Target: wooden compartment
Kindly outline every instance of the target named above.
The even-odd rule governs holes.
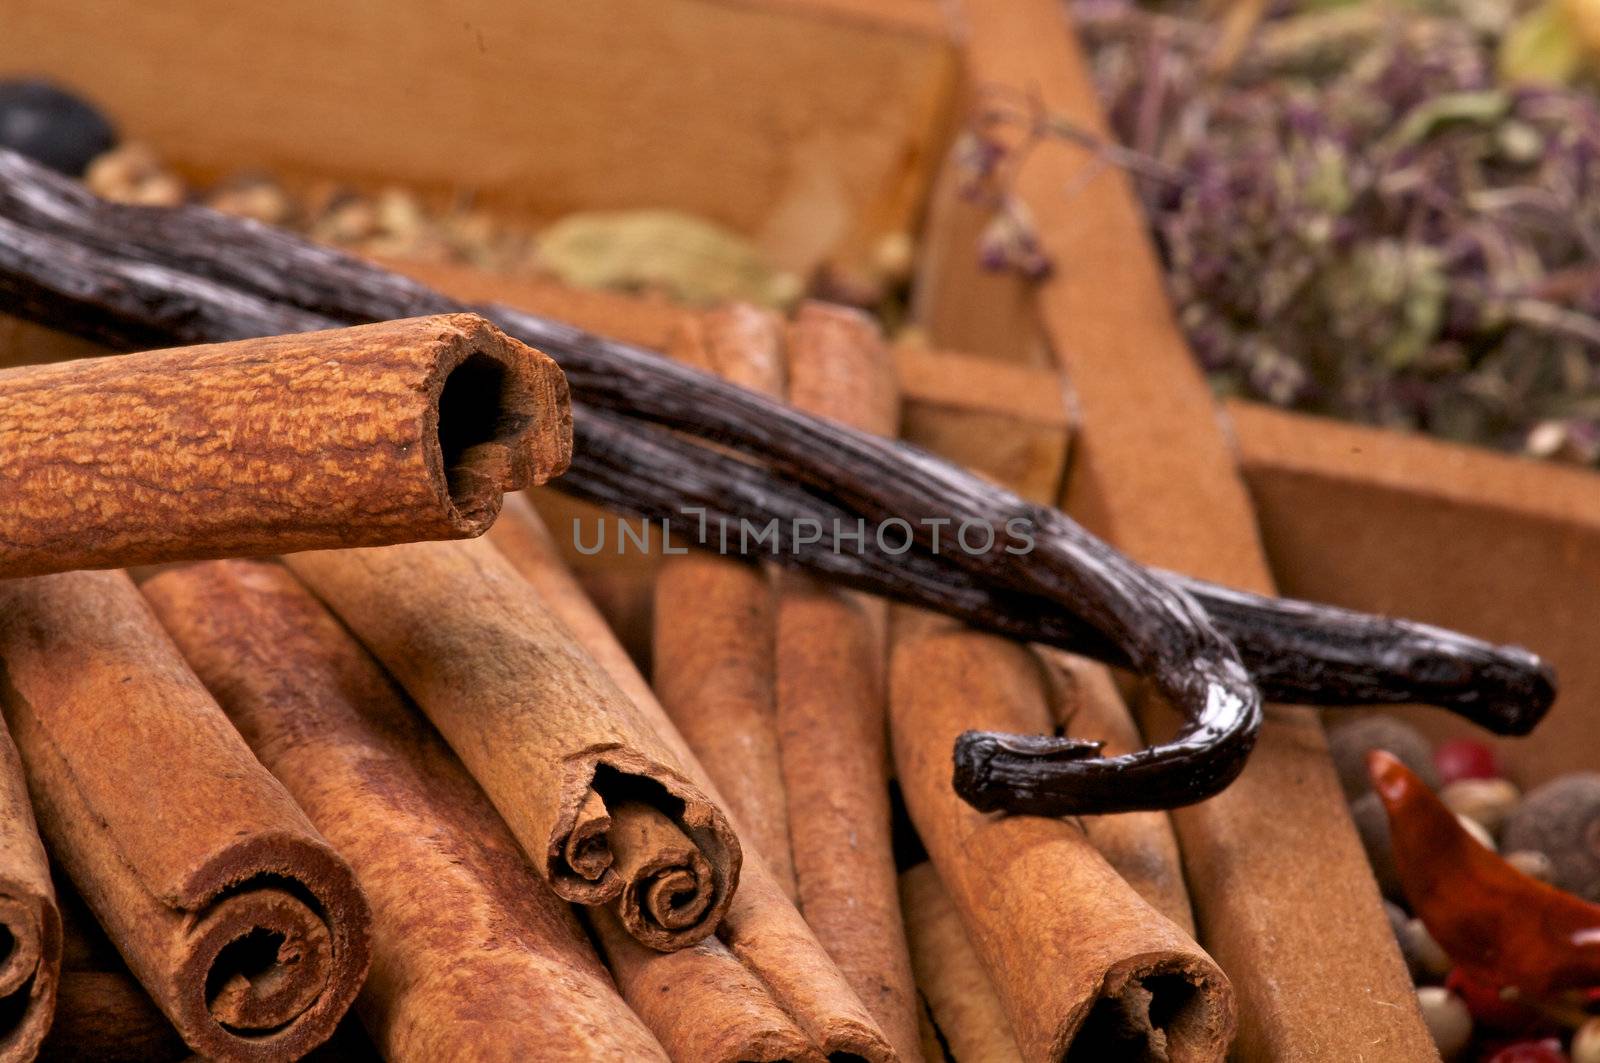
[[[946,166],[931,205],[916,307],[933,340],[1010,363],[1060,365],[1071,385],[1079,432],[1062,502],[1078,519],[1141,560],[1257,591],[1273,589],[1272,573],[1256,532],[1254,512],[1205,383],[1173,318],[1145,221],[1124,175],[1081,147],[1053,141],[1036,147],[1012,189],[1030,211],[1055,272],[1041,283],[981,272],[973,243],[984,219],[959,193],[959,174]],[[1227,972],[1240,999],[1240,1029],[1234,1055],[1245,1060],[1437,1060],[1352,825],[1314,712],[1274,705],[1246,772],[1218,798],[1173,813],[1202,941]],[[972,0],[960,6],[966,28],[964,81],[972,93],[1003,85],[1093,135],[1109,135],[1081,51],[1056,0],[1019,0],[1005,5]],[[1160,712],[1145,713],[1146,730],[1163,726]]]
[[[1561,694],[1549,717],[1528,738],[1496,740],[1513,778],[1526,787],[1563,772],[1600,770],[1600,733],[1592,714],[1600,699],[1600,657],[1594,646],[1600,594],[1600,476],[1591,471],[1522,459],[1421,437],[1289,413],[1236,401],[1226,406],[1242,469],[1257,511],[1265,548],[1283,591],[1297,596],[1448,625],[1488,639],[1524,644],[1547,658],[1559,672]],[[1405,714],[1436,736],[1480,733],[1437,709],[1406,709]]]
[[[908,437],[1054,501],[1139,558],[1226,582],[1436,621],[1538,649],[1562,668],[1566,694],[1546,728],[1507,753],[1523,781],[1600,761],[1600,741],[1580,720],[1600,686],[1600,660],[1585,652],[1586,613],[1600,576],[1600,498],[1592,475],[1234,404],[1230,440],[1167,306],[1139,212],[1120,175],[1069,145],[1046,145],[1023,172],[1018,192],[1031,207],[1058,273],[1040,286],[978,269],[975,242],[982,216],[934,172],[973,87],[997,81],[1030,91],[1089,130],[1105,128],[1058,0],[591,0],[491,0],[230,6],[12,0],[0,32],[0,72],[48,74],[101,100],[125,129],[201,179],[253,168],[368,187],[392,181],[438,195],[467,187],[487,210],[535,221],[578,209],[662,206],[698,213],[738,228],[789,269],[862,261],[885,235],[921,228],[922,249],[917,311],[933,346],[898,350]],[[1432,1056],[1311,712],[1279,709],[1238,793],[1181,814],[1187,853],[1211,838],[1212,856],[1189,864],[1191,882],[1229,900],[1201,914],[1202,935],[1239,986],[1244,1020],[1238,1058],[1407,1060]],[[464,268],[391,263],[462,297],[504,300],[654,348],[663,346],[683,311],[666,304],[499,278]],[[589,587],[627,634],[649,629],[638,595],[653,562],[576,557]],[[0,358],[30,361],[82,353],[82,345],[0,320]],[[1324,973],[1366,962],[1366,984],[1330,982]],[[547,513],[582,512],[548,495]]]
[[[574,210],[668,207],[703,215],[751,236],[778,265],[803,273],[824,260],[859,261],[887,234],[910,230],[920,207],[932,158],[939,150],[954,84],[956,53],[935,6],[918,0],[430,0],[416,2],[287,0],[266,4],[11,1],[0,18],[0,73],[51,76],[105,104],[125,135],[148,142],[190,177],[215,178],[253,167],[291,178],[331,178],[367,187],[392,182],[439,195],[467,190],[487,209],[544,220]]]

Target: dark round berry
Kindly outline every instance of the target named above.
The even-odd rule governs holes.
[[[1438,789],[1439,781],[1433,763],[1431,744],[1420,732],[1408,724],[1387,715],[1370,715],[1340,724],[1329,730],[1329,745],[1346,797],[1353,800],[1370,791],[1371,786],[1366,761],[1367,752],[1381,748],[1397,757],[1432,789]]]
[[[60,172],[74,177],[81,176],[95,157],[115,146],[116,134],[108,120],[91,104],[51,83],[35,79],[0,80],[0,147],[16,151]]]
[[[1364,847],[1374,876],[1384,896],[1395,900],[1404,899],[1404,894],[1391,848],[1389,824],[1386,812],[1378,793],[1370,792],[1350,803],[1350,813]]]
[[[1600,901],[1600,773],[1574,773],[1558,777],[1530,791],[1507,819],[1502,834],[1506,851],[1529,850],[1544,853],[1552,865],[1551,882],[1559,888],[1591,901]]]

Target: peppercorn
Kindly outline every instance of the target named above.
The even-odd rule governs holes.
[[[1414,982],[1421,982],[1421,972],[1409,950],[1406,935],[1407,928],[1410,918],[1402,907],[1385,898],[1381,903],[1390,924],[1392,932]]]
[[[1489,779],[1498,777],[1500,773],[1497,759],[1493,749],[1483,742],[1473,739],[1462,738],[1448,740],[1440,744],[1434,753],[1434,762],[1440,781],[1445,785],[1464,779]]]
[[[79,97],[49,82],[36,79],[0,80],[0,147],[16,151],[59,172],[75,177],[81,176],[93,159],[115,145],[117,136],[109,121],[93,106]]]
[[[1370,781],[1366,766],[1366,754],[1374,749],[1382,749],[1391,753],[1421,778],[1431,788],[1438,789],[1438,775],[1434,768],[1431,745],[1414,727],[1388,716],[1372,715],[1346,723],[1329,732],[1329,745],[1346,797],[1353,800],[1370,791]]]
[[[1383,895],[1392,898],[1402,898],[1404,894],[1392,853],[1388,817],[1380,798],[1375,792],[1370,792],[1350,802],[1350,813],[1364,847],[1374,876]]]
[[[1510,815],[1515,809],[1520,799],[1520,793],[1516,786],[1505,779],[1468,777],[1446,784],[1439,795],[1446,806],[1459,815],[1467,817],[1483,827],[1492,835],[1498,835]]]
[[[1508,850],[1533,850],[1546,854],[1552,865],[1551,884],[1588,900],[1600,902],[1600,773],[1576,773],[1560,777],[1529,792],[1508,819],[1503,830],[1504,847]]]
[[[1449,956],[1420,919],[1412,918],[1407,921],[1402,938],[1402,950],[1414,968],[1416,981],[1441,981],[1447,977],[1454,965]]]

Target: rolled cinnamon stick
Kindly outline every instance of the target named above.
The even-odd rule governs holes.
[[[590,909],[588,918],[622,993],[646,1025],[659,1036],[672,1060],[700,1063],[821,1063],[822,1055],[749,970],[741,964],[718,938],[710,937],[682,950],[663,954],[640,945],[608,908]]]
[[[617,994],[573,915],[528,865],[501,819],[449,749],[348,631],[282,566],[267,562],[225,561],[180,567],[152,577],[141,588],[177,644],[266,767],[284,783],[311,819],[350,861],[373,910],[373,967],[355,1007],[384,1057],[395,1061],[451,1059],[512,1060],[664,1059],[662,1049]]]
[[[957,1063],[1020,1063],[1020,1057],[1006,1012],[932,863],[922,862],[902,873],[899,882],[908,938],[918,986],[940,1037]]]
[[[740,846],[721,809],[681,772],[677,761],[630,702],[495,548],[487,542],[471,541],[291,555],[286,562],[344,621],[399,681],[460,757],[558,897],[586,905],[618,903],[624,924],[643,943],[660,951],[685,947],[711,933],[726,912],[739,874]],[[661,830],[655,812],[676,830]]]
[[[71,970],[62,973],[54,1021],[39,1051],[38,1059],[47,1063],[174,1063],[190,1054],[175,1029],[133,977],[123,971]]]
[[[1163,811],[1145,811],[1078,818],[1089,841],[1143,899],[1191,936],[1195,935],[1194,917],[1183,874],[1181,855],[1169,814]],[[1145,743],[1108,667],[1082,657],[1045,649],[1039,652],[1052,688],[1049,699],[1050,713],[1060,733],[1070,738],[1101,742],[1107,755],[1117,755],[1143,747]]]
[[[768,571],[758,564],[705,552],[666,557],[656,575],[653,616],[652,663],[656,695],[679,731],[727,800],[747,843],[758,852],[792,900],[796,892],[775,714],[774,638],[776,625],[774,592]],[[679,360],[772,395],[783,394],[782,331],[774,315],[750,306],[734,305],[689,317],[674,338],[669,351]]]
[[[455,314],[357,327],[0,371],[0,578],[166,561],[477,535],[493,521],[502,492],[540,483],[563,470],[570,455],[571,424],[565,379],[552,361],[471,314]]]
[[[878,1026],[757,854],[746,853],[740,886],[717,934],[725,946],[824,1056],[879,1061],[894,1059],[894,1052]],[[531,507],[521,496],[512,496],[488,538],[538,591],[548,608],[558,615],[655,729],[662,742],[676,753],[688,774],[715,798],[715,786],[657,701],[652,690],[561,561],[559,552]],[[629,985],[672,985],[672,995],[683,1007],[635,1005],[643,1015],[678,1029],[652,1023],[652,1028],[667,1046],[696,1043],[697,1031],[683,1028],[705,1020],[691,1009],[705,998],[691,990],[689,979],[667,975],[618,973],[625,992]],[[758,1053],[767,1036],[780,1037],[778,1027],[769,1027],[761,1039],[751,1037],[749,1051]],[[698,978],[722,978],[709,963]],[[761,1010],[746,1001],[736,1007]]]
[[[327,1038],[357,993],[369,964],[369,913],[349,867],[317,833],[281,786],[262,767],[184,662],[127,576],[119,572],[81,572],[0,582],[0,653],[11,679],[0,698],[23,760],[43,833],[55,855],[134,973],[189,1046],[207,1057],[228,1060],[273,1060],[302,1055]]]
[[[0,935],[0,1059],[0,1063],[32,1059],[50,1026],[56,1006],[63,940],[61,918],[46,856],[40,840],[17,750],[6,728],[0,726]],[[0,660],[0,691],[8,683],[4,663]]]
[[[905,938],[891,838],[883,654],[884,603],[833,588],[793,572],[780,580],[776,649],[777,715],[784,783],[789,803],[789,830],[802,914],[905,1061],[921,1059],[915,987]],[[802,307],[786,332],[791,404],[803,411],[888,436],[897,429],[898,400],[892,362],[876,326],[860,312],[813,302]]]
[[[897,772],[908,810],[1007,1012],[1022,1058],[1055,1063],[1071,1052],[1085,1059],[1222,1060],[1238,1022],[1227,978],[1190,937],[1142,899],[1099,854],[1078,827],[1067,821],[1024,815],[990,818],[957,797],[943,752],[962,731],[972,727],[1048,732],[1050,721],[1040,670],[1026,648],[925,615],[897,615],[891,670],[891,731]]]

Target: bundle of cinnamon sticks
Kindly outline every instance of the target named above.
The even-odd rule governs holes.
[[[645,354],[501,310],[562,347],[595,404],[575,422],[566,377],[551,359],[469,312],[325,327],[363,314],[341,305],[332,318],[318,278],[336,273],[378,304],[400,291],[363,264],[312,255],[304,279],[264,279],[240,260],[217,265],[221,278],[151,262],[159,225],[126,258],[97,229],[70,265],[106,282],[83,329],[126,343],[131,335],[216,343],[0,372],[0,1061],[140,1045],[145,1059],[190,1050],[209,1059],[294,1060],[339,1037],[388,1059],[1221,1059],[1227,1054],[1239,1017],[1228,977],[1197,942],[1181,858],[1164,806],[1210,792],[1238,770],[1259,722],[1256,681],[1309,690],[1293,665],[1311,660],[1336,685],[1382,656],[1390,669],[1365,691],[1371,700],[1423,694],[1514,729],[1537,717],[1548,676],[1517,653],[1446,633],[1234,594],[1150,572],[1107,549],[1060,514],[895,443],[900,402],[877,324],[853,310],[808,303],[787,320],[747,306],[685,316],[656,371]],[[516,494],[577,463],[580,491],[624,510],[704,504],[715,529],[664,560],[653,581],[652,675],[641,673],[567,568],[531,501]],[[789,554],[809,545],[806,573],[711,549],[740,518],[958,517],[989,525],[990,545],[956,564],[937,551],[848,554],[778,535]],[[0,244],[0,286],[27,293],[38,316],[57,321],[81,294],[48,255],[77,253],[63,234],[20,229]],[[1192,713],[1179,738],[1149,749],[1105,664],[1031,644],[1033,638],[1085,648],[1153,675],[1156,687]],[[1036,571],[993,537],[1008,514],[1029,514],[1048,554]],[[616,413],[631,386],[654,426]],[[572,352],[610,351],[616,379]],[[1405,668],[1395,648],[1458,670]]]
[[[928,673],[915,684],[936,706],[914,709],[890,761],[890,617],[884,603],[729,557],[675,557],[658,578],[655,686],[642,677],[570,574],[533,507],[504,491],[538,483],[567,462],[570,414],[548,362],[478,319],[455,316],[12,372],[17,401],[1,405],[36,522],[19,521],[12,577],[0,583],[0,706],[5,720],[0,795],[8,804],[3,918],[14,942],[0,987],[11,996],[3,1058],[116,1056],[294,1060],[334,1037],[349,1010],[383,1059],[938,1060],[967,1034],[917,979],[897,866],[889,779],[894,769],[961,919],[960,940],[991,941],[1003,956],[1033,933],[1039,897],[997,915],[960,884],[1002,852],[946,850],[936,825],[975,816],[942,779],[917,779],[905,746],[939,760],[938,707],[966,712],[967,693]],[[1010,1014],[1003,1031],[1027,1058],[1061,1058],[1074,1043],[1116,1043],[1125,1022],[1172,1058],[1221,1058],[1232,1020],[1226,981],[1182,929],[1064,825],[1040,819],[1038,829],[1088,860],[1061,929],[1117,913],[1091,951],[1064,956],[1040,977],[1069,987],[1036,1000],[999,965],[982,967]],[[899,415],[885,348],[872,323],[855,312],[814,303],[788,321],[736,306],[687,320],[673,353],[829,416],[892,434]],[[96,506],[78,537],[64,515],[87,497]],[[63,425],[56,455],[41,450],[48,424]],[[1016,1026],[1043,1008],[1045,1036]],[[66,461],[84,478],[61,481],[49,471]],[[58,571],[122,563],[127,571]]]

